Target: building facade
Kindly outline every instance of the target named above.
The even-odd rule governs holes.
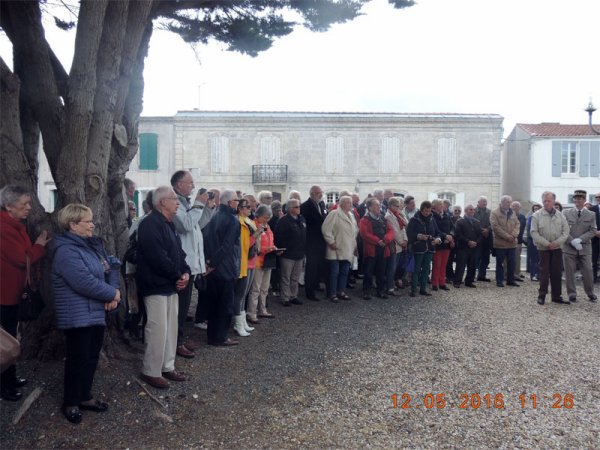
[[[600,136],[594,133],[588,125],[563,125],[556,123],[543,123],[539,124],[517,124],[505,142],[503,152],[503,191],[512,195],[515,199],[527,204],[541,201],[541,194],[545,191],[555,192],[559,201],[565,206],[573,206],[572,195],[575,189],[585,189],[588,193],[588,201],[595,205],[594,194],[600,191]]]
[[[457,205],[474,200],[485,194],[494,204],[500,197],[502,119],[500,115],[459,114],[342,113],[182,111],[171,117],[142,117],[140,123],[140,151],[132,163],[127,176],[135,181],[142,193],[161,184],[168,184],[170,176],[177,169],[190,169],[197,181],[197,187],[231,188],[253,193],[268,189],[285,200],[290,190],[298,190],[305,199],[311,185],[320,184],[330,201],[336,201],[338,192],[345,189],[353,191],[364,197],[375,189],[389,188],[402,195],[412,194],[419,201],[436,198],[448,198]]]

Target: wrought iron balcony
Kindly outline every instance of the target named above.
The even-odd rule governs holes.
[[[287,173],[288,165],[252,165],[252,174],[253,184],[287,184]]]

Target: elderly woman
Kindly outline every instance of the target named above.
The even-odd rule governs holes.
[[[446,270],[450,252],[454,247],[454,225],[450,216],[445,209],[443,201],[435,198],[432,202],[433,218],[439,231],[442,242],[437,248],[433,256],[432,273],[432,277],[431,282],[433,291],[437,291],[438,289],[449,290],[446,284]]]
[[[381,215],[380,202],[373,197],[368,199],[366,203],[367,211],[360,222],[359,229],[363,244],[363,270],[364,274],[363,287],[363,299],[367,300],[371,300],[371,291],[373,284],[373,276],[375,275],[377,286],[377,296],[380,298],[388,298],[385,288],[385,282],[386,264],[391,254],[390,244],[394,239],[394,232],[390,224]]]
[[[13,336],[17,336],[19,304],[21,299],[26,281],[28,261],[30,266],[38,262],[45,254],[45,247],[48,240],[46,231],[42,232],[33,245],[22,222],[27,219],[31,208],[31,197],[27,189],[14,185],[7,185],[0,192],[0,253],[1,257],[0,296],[0,325]],[[18,389],[26,384],[27,380],[16,375],[16,366],[12,365],[2,373],[0,379],[1,398],[10,401],[17,401],[23,396]]]
[[[260,237],[260,242],[259,249],[254,270],[254,274],[249,293],[247,307],[247,321],[251,324],[259,324],[258,317],[263,318],[274,318],[274,315],[267,312],[266,300],[270,283],[271,273],[276,264],[276,248],[274,244],[274,236],[272,231],[268,224],[272,216],[271,207],[262,203],[258,207],[255,213],[255,224],[258,230],[262,230]]]
[[[410,247],[414,257],[414,269],[410,296],[415,297],[418,286],[420,294],[426,296],[431,296],[431,293],[427,292],[426,288],[432,260],[432,256],[435,251],[435,247],[443,242],[435,222],[432,217],[432,203],[424,200],[421,204],[418,212],[411,218],[407,227],[407,234]]]
[[[62,412],[71,423],[79,423],[82,419],[81,409],[102,412],[108,409],[108,404],[94,398],[91,391],[99,355],[103,344],[106,311],[114,310],[121,300],[118,268],[120,264],[116,258],[108,256],[101,239],[93,236],[94,227],[92,210],[82,204],[69,204],[58,212],[58,222],[64,232],[56,237],[53,248],[52,276],[58,329],[64,330],[66,341],[66,350],[64,384],[64,394]]]
[[[342,196],[339,200],[338,207],[329,213],[322,225],[322,233],[327,245],[325,257],[330,263],[329,289],[328,296],[331,301],[336,303],[340,300],[350,300],[349,296],[344,291],[347,284],[349,270],[356,251],[356,238],[358,234],[358,229],[355,219],[351,215],[353,206],[351,196]]]
[[[403,200],[399,197],[391,197],[388,201],[388,210],[386,213],[385,218],[394,231],[394,244],[392,247],[392,254],[386,267],[386,286],[387,294],[394,296],[396,295],[394,291],[395,281],[398,266],[403,252],[407,246],[406,226],[407,222],[401,211],[403,207]]]

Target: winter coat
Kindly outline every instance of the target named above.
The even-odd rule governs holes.
[[[203,230],[204,240],[205,248],[204,246],[206,264],[215,269],[214,275],[223,280],[228,280],[233,281],[238,279],[240,274],[241,249],[240,244],[240,222],[234,210],[227,205],[219,205],[219,209]]]
[[[173,223],[181,241],[182,248],[186,255],[186,263],[190,268],[192,276],[205,272],[204,246],[200,223],[202,217],[208,209],[203,207],[199,202],[195,202],[194,208],[186,197],[177,194],[179,201],[179,205],[176,214],[173,218]]]
[[[66,232],[54,238],[52,250],[53,257],[52,268],[52,280],[58,329],[67,329],[101,325],[105,325],[105,304],[112,302],[116,294],[116,290],[120,288],[119,279],[119,263],[107,255],[101,238],[97,237],[85,238],[71,232]]]
[[[410,251],[414,254],[434,253],[436,248],[432,241],[437,238],[441,238],[441,234],[437,228],[436,222],[431,215],[427,217],[423,216],[419,210],[410,220],[407,227],[407,233]],[[426,240],[417,240],[417,234],[429,235],[431,237]]]
[[[279,248],[287,249],[282,253],[281,257],[294,260],[304,259],[306,246],[306,224],[304,218],[300,215],[295,218],[288,213],[279,219],[274,233],[275,237],[275,245]]]
[[[493,248],[506,249],[516,248],[517,241],[512,238],[518,238],[520,227],[520,223],[513,210],[509,208],[506,214],[500,206],[491,212],[490,217],[490,222],[493,233]]]
[[[359,227],[360,233],[363,243],[363,257],[376,257],[379,246],[378,245],[379,241],[383,240],[387,244],[383,248],[383,257],[389,257],[391,254],[390,244],[394,241],[394,231],[391,225],[381,216],[377,219],[373,219],[368,212],[367,212],[360,222]],[[382,230],[386,232],[377,234],[374,225]],[[377,221],[380,223],[373,223]]]
[[[264,264],[264,259],[267,254],[271,252],[271,248],[275,246],[274,239],[274,235],[270,227],[268,225],[266,229],[260,236],[260,249],[258,254],[256,258],[256,268],[262,268]],[[255,223],[257,227],[262,226],[256,222]]]
[[[548,250],[549,243],[556,243],[559,248],[565,243],[569,235],[569,226],[567,220],[561,212],[555,209],[550,213],[543,208],[534,213],[531,220],[531,224],[530,235],[537,249],[541,251]]]
[[[186,255],[182,248],[180,239],[175,230],[175,225],[158,211],[152,211],[139,225],[137,234],[138,248],[136,280],[139,293],[143,296],[158,295],[167,296],[176,293],[176,284],[183,274],[192,272],[186,262]]]
[[[346,213],[341,209],[335,209],[328,214],[322,226],[323,237],[328,245],[326,249],[325,258],[329,260],[344,260],[352,263],[357,245],[356,240],[358,229],[354,219],[350,216],[351,212]],[[334,250],[329,247],[330,244],[336,244],[336,249]]]
[[[256,237],[256,232],[257,228],[252,219],[239,215],[237,216],[240,223],[240,272],[239,279],[248,276],[248,270],[255,269],[256,259],[256,254],[249,255],[250,250],[255,251]]]
[[[442,240],[442,244],[436,246],[436,250],[450,249],[451,248],[449,243],[445,242],[447,235],[454,235],[454,226],[451,218],[449,214],[445,213],[439,214],[433,210],[432,214],[433,218],[440,233],[440,237]]]
[[[0,305],[4,306],[17,305],[20,301],[23,291],[26,279],[26,256],[29,256],[30,266],[38,262],[44,256],[46,251],[43,245],[35,244],[33,246],[23,223],[14,219],[7,211],[0,211]]]
[[[314,250],[322,249],[324,254],[326,244],[321,229],[323,223],[328,213],[323,201],[321,201],[317,204],[310,198],[300,205],[300,215],[304,218],[306,225],[306,244]]]
[[[403,250],[402,243],[407,240],[406,227],[400,227],[399,219],[389,210],[385,213],[385,218],[393,229],[394,230],[395,252],[400,254]]]
[[[481,231],[481,223],[476,219],[469,220],[465,217],[458,220],[455,225],[455,240],[457,249],[469,249],[468,242],[472,241],[476,242],[478,247],[482,245],[483,239]]]

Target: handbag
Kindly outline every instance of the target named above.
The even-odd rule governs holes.
[[[19,305],[19,321],[32,321],[37,319],[40,315],[45,306],[45,304],[40,292],[39,292],[38,287],[34,287],[31,282],[31,270],[29,256],[26,254],[26,279],[24,288]]]
[[[0,372],[3,372],[7,369],[15,364],[21,352],[20,344],[18,340],[2,328],[0,326]]]

